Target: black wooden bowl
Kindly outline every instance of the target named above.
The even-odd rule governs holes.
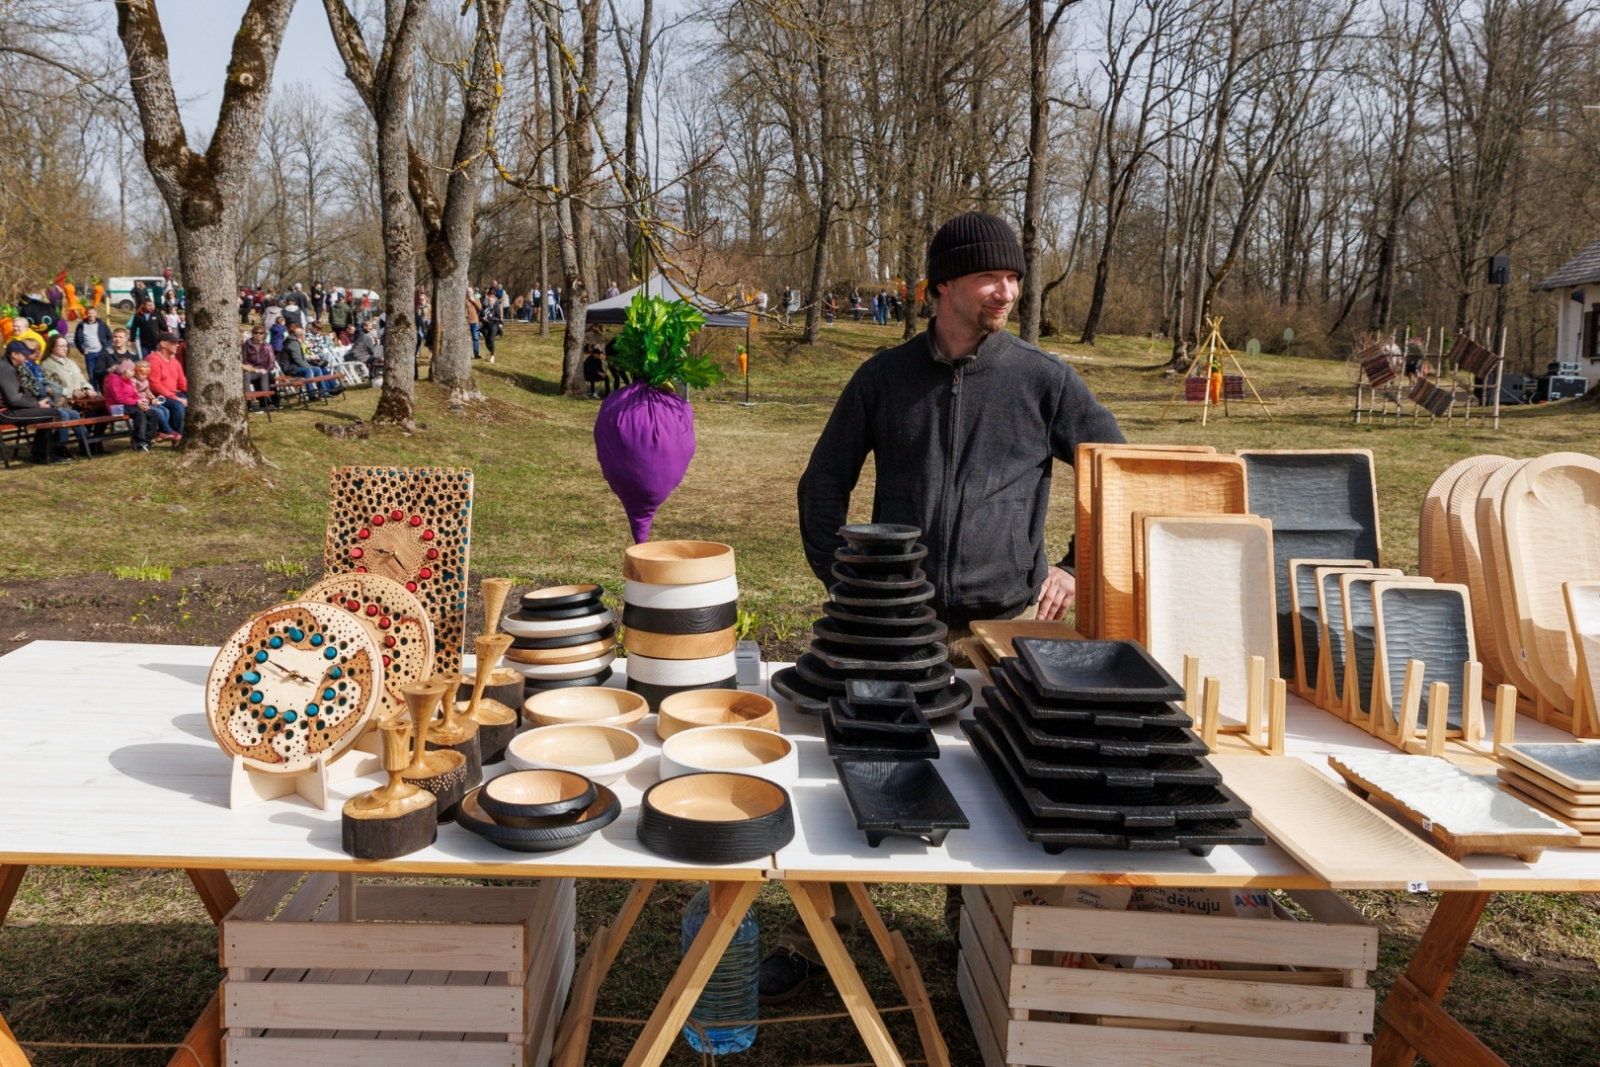
[[[859,568],[845,563],[834,563],[831,567],[831,573],[841,583],[850,588],[871,593],[902,593],[916,590],[926,583],[927,577],[922,568],[896,565],[890,568]]]
[[[595,798],[585,810],[550,820],[548,825],[519,826],[503,826],[492,820],[483,810],[479,802],[482,787],[467,794],[458,807],[457,824],[502,848],[522,852],[553,852],[572,847],[615,820],[621,812],[620,802],[608,787],[597,785]]]
[[[823,605],[824,615],[841,631],[867,635],[904,633],[938,621],[934,609],[928,605],[893,606],[886,608],[868,606],[858,607],[828,602]]]
[[[593,608],[600,601],[603,590],[599,584],[583,583],[548,587],[524,593],[521,598],[522,610],[526,612],[542,612],[579,607]]]
[[[916,695],[904,682],[858,679],[851,679],[846,682],[846,700],[851,705],[864,708],[904,708],[916,702]]]
[[[637,830],[638,842],[653,853],[682,862],[716,864],[744,862],[766,857],[790,843],[794,836],[794,817],[788,792],[777,784],[754,776],[721,772],[685,774],[656,783],[647,790],[641,799]]]
[[[736,689],[738,684],[736,675],[701,684],[677,686],[649,683],[630,677],[626,680],[628,690],[644,697],[651,711],[658,711],[661,701],[677,693],[713,689]]]
[[[912,546],[905,552],[893,554],[862,554],[851,551],[847,548],[841,548],[835,551],[835,559],[841,562],[858,566],[864,565],[877,566],[896,564],[914,565],[927,557],[929,548],[920,543]]]
[[[529,697],[537,693],[554,689],[603,686],[613,675],[615,670],[609,665],[595,675],[582,678],[551,680],[540,680],[526,679],[522,690],[523,699],[518,701],[519,706]]]
[[[827,710],[829,695],[828,691],[800,677],[795,667],[787,667],[773,674],[769,680],[771,688],[788,701],[801,713],[811,715],[821,715]]]
[[[874,523],[849,525],[839,528],[838,533],[856,554],[868,555],[906,554],[916,542],[922,531],[917,527],[895,524]]]
[[[896,608],[920,604],[932,599],[936,594],[935,586],[925,581],[909,590],[883,593],[875,595],[870,591],[840,582],[829,587],[829,595],[834,602],[853,607],[882,608]]]
[[[509,825],[505,820],[545,819],[581,811],[589,807],[596,795],[596,784],[581,774],[553,768],[510,772],[486,782],[478,797],[478,804],[494,821]]]
[[[1136,641],[1062,640],[1018,637],[1013,643],[1041,693],[1050,699],[1126,703],[1180,700],[1185,696],[1182,686]]]
[[[583,617],[595,613],[599,605],[597,601],[573,606],[528,608],[525,604],[519,613],[512,617],[522,621],[561,621]]]
[[[737,619],[737,600],[720,604],[691,608],[649,608],[633,604],[624,604],[623,621],[625,627],[649,633],[679,635],[713,633],[735,626]]]
[[[547,651],[569,648],[602,640],[615,635],[615,626],[609,624],[596,630],[586,633],[550,638],[515,637],[510,647],[515,649]]]

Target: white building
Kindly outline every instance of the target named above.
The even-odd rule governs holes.
[[[1600,241],[1596,241],[1536,286],[1536,291],[1556,291],[1560,297],[1557,313],[1557,344],[1554,361],[1578,363],[1581,372],[1592,388],[1600,378]]]

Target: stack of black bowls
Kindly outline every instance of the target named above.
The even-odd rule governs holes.
[[[971,701],[971,690],[948,662],[947,629],[929,604],[936,592],[919,565],[929,551],[916,541],[921,531],[916,527],[886,524],[845,525],[838,531],[847,544],[837,551],[829,602],[823,605],[825,616],[814,623],[811,651],[772,678],[772,687],[804,713],[823,715],[832,696],[843,696],[848,679],[905,682],[914,693],[921,713],[928,721],[953,715]]]
[[[523,698],[551,689],[603,685],[613,674],[615,631],[613,612],[601,602],[602,588],[596,583],[554,586],[531,591],[522,595],[519,611],[506,614],[501,621],[501,629],[515,638],[505,657],[505,666],[523,677]]]
[[[1206,759],[1208,749],[1177,701],[1182,689],[1137,642],[1016,638],[1017,657],[1002,658],[991,675],[996,684],[982,690],[986,706],[960,724],[1026,837],[1053,854],[1070,847],[1142,850],[1188,850],[1203,857],[1217,845],[1264,845],[1267,839],[1249,822],[1250,808],[1222,784],[1221,775]]]

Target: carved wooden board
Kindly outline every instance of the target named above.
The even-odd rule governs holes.
[[[1473,457],[1452,466],[1461,471],[1450,491],[1442,513],[1448,532],[1451,579],[1432,574],[1439,581],[1451,581],[1468,586],[1470,594],[1478,652],[1487,684],[1498,685],[1504,677],[1501,652],[1490,617],[1490,604],[1476,520],[1476,502],[1484,484],[1496,470],[1513,462],[1507,457],[1490,455]]]
[[[1210,761],[1223,775],[1224,783],[1252,808],[1252,820],[1292,857],[1336,889],[1379,888],[1406,889],[1410,883],[1425,882],[1430,890],[1471,889],[1478,885],[1478,876],[1434,850],[1397,822],[1365,802],[1318,769],[1297,758],[1244,755],[1212,755]]]
[[[1385,576],[1356,573],[1340,576],[1340,594],[1346,637],[1346,672],[1344,686],[1348,711],[1364,715],[1371,713],[1377,651],[1375,611],[1372,596],[1372,585],[1378,580],[1393,580]],[[1399,580],[1431,585],[1432,579],[1423,577],[1403,578]]]
[[[380,574],[400,582],[421,601],[434,625],[434,674],[459,673],[461,665],[472,512],[473,474],[467,469],[342,467],[331,471],[330,513],[325,542],[325,572],[331,575],[349,572]]]
[[[1427,491],[1423,501],[1419,523],[1419,573],[1441,582],[1455,581],[1448,526],[1446,520],[1448,498],[1461,474],[1483,457],[1470,457],[1453,464],[1438,476]]]
[[[1331,567],[1372,567],[1372,561],[1347,559],[1290,559],[1287,564],[1291,594],[1294,598],[1295,677],[1289,684],[1303,696],[1310,698],[1319,689],[1321,658],[1321,624],[1316,573],[1319,569]]]
[[[1080,594],[1076,607],[1076,627],[1085,637],[1094,637],[1094,594],[1098,581],[1097,553],[1095,539],[1094,506],[1095,465],[1093,458],[1096,452],[1108,450],[1202,454],[1216,454],[1213,446],[1166,446],[1150,445],[1132,446],[1117,444],[1087,443],[1078,446],[1075,458],[1075,563],[1080,582]]]
[[[1501,518],[1501,503],[1509,480],[1529,461],[1514,461],[1495,470],[1484,483],[1474,509],[1479,533],[1480,554],[1485,576],[1485,589],[1489,604],[1489,615],[1495,634],[1497,648],[1501,654],[1502,675],[1504,682],[1514,685],[1522,695],[1532,700],[1538,691],[1527,671],[1521,655],[1522,644],[1519,630],[1512,620],[1514,605]]]
[[[1501,507],[1515,612],[1529,674],[1546,701],[1570,716],[1574,709],[1577,669],[1571,630],[1560,583],[1600,579],[1600,460],[1578,453],[1553,453],[1530,462],[1510,479]]]
[[[1137,632],[1132,578],[1133,542],[1132,515],[1139,510],[1153,514],[1246,514],[1245,462],[1232,456],[1138,453],[1106,450],[1093,455],[1097,479],[1095,489],[1094,525],[1099,577],[1094,617],[1099,639],[1133,639]]]
[[[1364,449],[1345,450],[1269,451],[1240,450],[1249,472],[1248,511],[1273,521],[1281,672],[1286,677],[1294,672],[1293,653],[1294,599],[1289,595],[1288,559],[1364,559],[1383,564],[1372,452]]]
[[[1446,721],[1449,728],[1462,729],[1468,701],[1481,700],[1481,693],[1463,693],[1464,666],[1476,658],[1468,589],[1460,584],[1418,584],[1413,582],[1380,580],[1372,583],[1376,639],[1378,708],[1395,724],[1400,723],[1400,705],[1407,662],[1413,658],[1425,662],[1418,726],[1426,726],[1430,714],[1429,697],[1431,683],[1438,681],[1450,686]]]
[[[1343,717],[1345,710],[1345,673],[1347,669],[1348,647],[1340,577],[1345,574],[1366,574],[1376,577],[1402,575],[1399,570],[1374,569],[1369,567],[1320,567],[1315,569],[1318,600],[1318,615],[1321,632],[1321,669],[1319,675],[1319,706]]]
[[[1135,638],[1142,643],[1147,643],[1146,599],[1144,589],[1146,578],[1146,563],[1145,559],[1146,531],[1145,519],[1153,517],[1181,517],[1189,513],[1170,512],[1157,515],[1137,510],[1132,516],[1131,526],[1133,534],[1133,589],[1137,616]]]
[[[1245,719],[1250,656],[1262,656],[1266,661],[1268,679],[1276,677],[1276,614],[1273,602],[1271,524],[1255,516],[1198,516],[1194,517],[1150,517],[1143,520],[1148,579],[1145,586],[1149,652],[1175,677],[1182,678],[1184,655],[1199,656],[1202,676],[1221,679],[1221,711],[1241,722]]]

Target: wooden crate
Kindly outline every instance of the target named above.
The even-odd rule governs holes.
[[[548,878],[531,887],[358,884],[353,875],[270,872],[231,911],[221,925],[223,1057],[229,1067],[542,1067],[550,1057],[557,1021],[572,977],[576,894],[573,880]]]
[[[1292,897],[1315,921],[1297,923],[1279,906],[1280,921],[1043,906],[1028,903],[1019,887],[965,887],[958,985],[987,1067],[1017,1064],[1051,1067],[1186,1067],[1196,1064],[1270,1064],[1288,1067],[1368,1067],[1376,1001],[1365,976],[1377,963],[1378,931],[1332,892],[1295,892]],[[1261,970],[1134,970],[1056,965],[1066,952],[1100,955],[1141,955],[1259,965]]]

